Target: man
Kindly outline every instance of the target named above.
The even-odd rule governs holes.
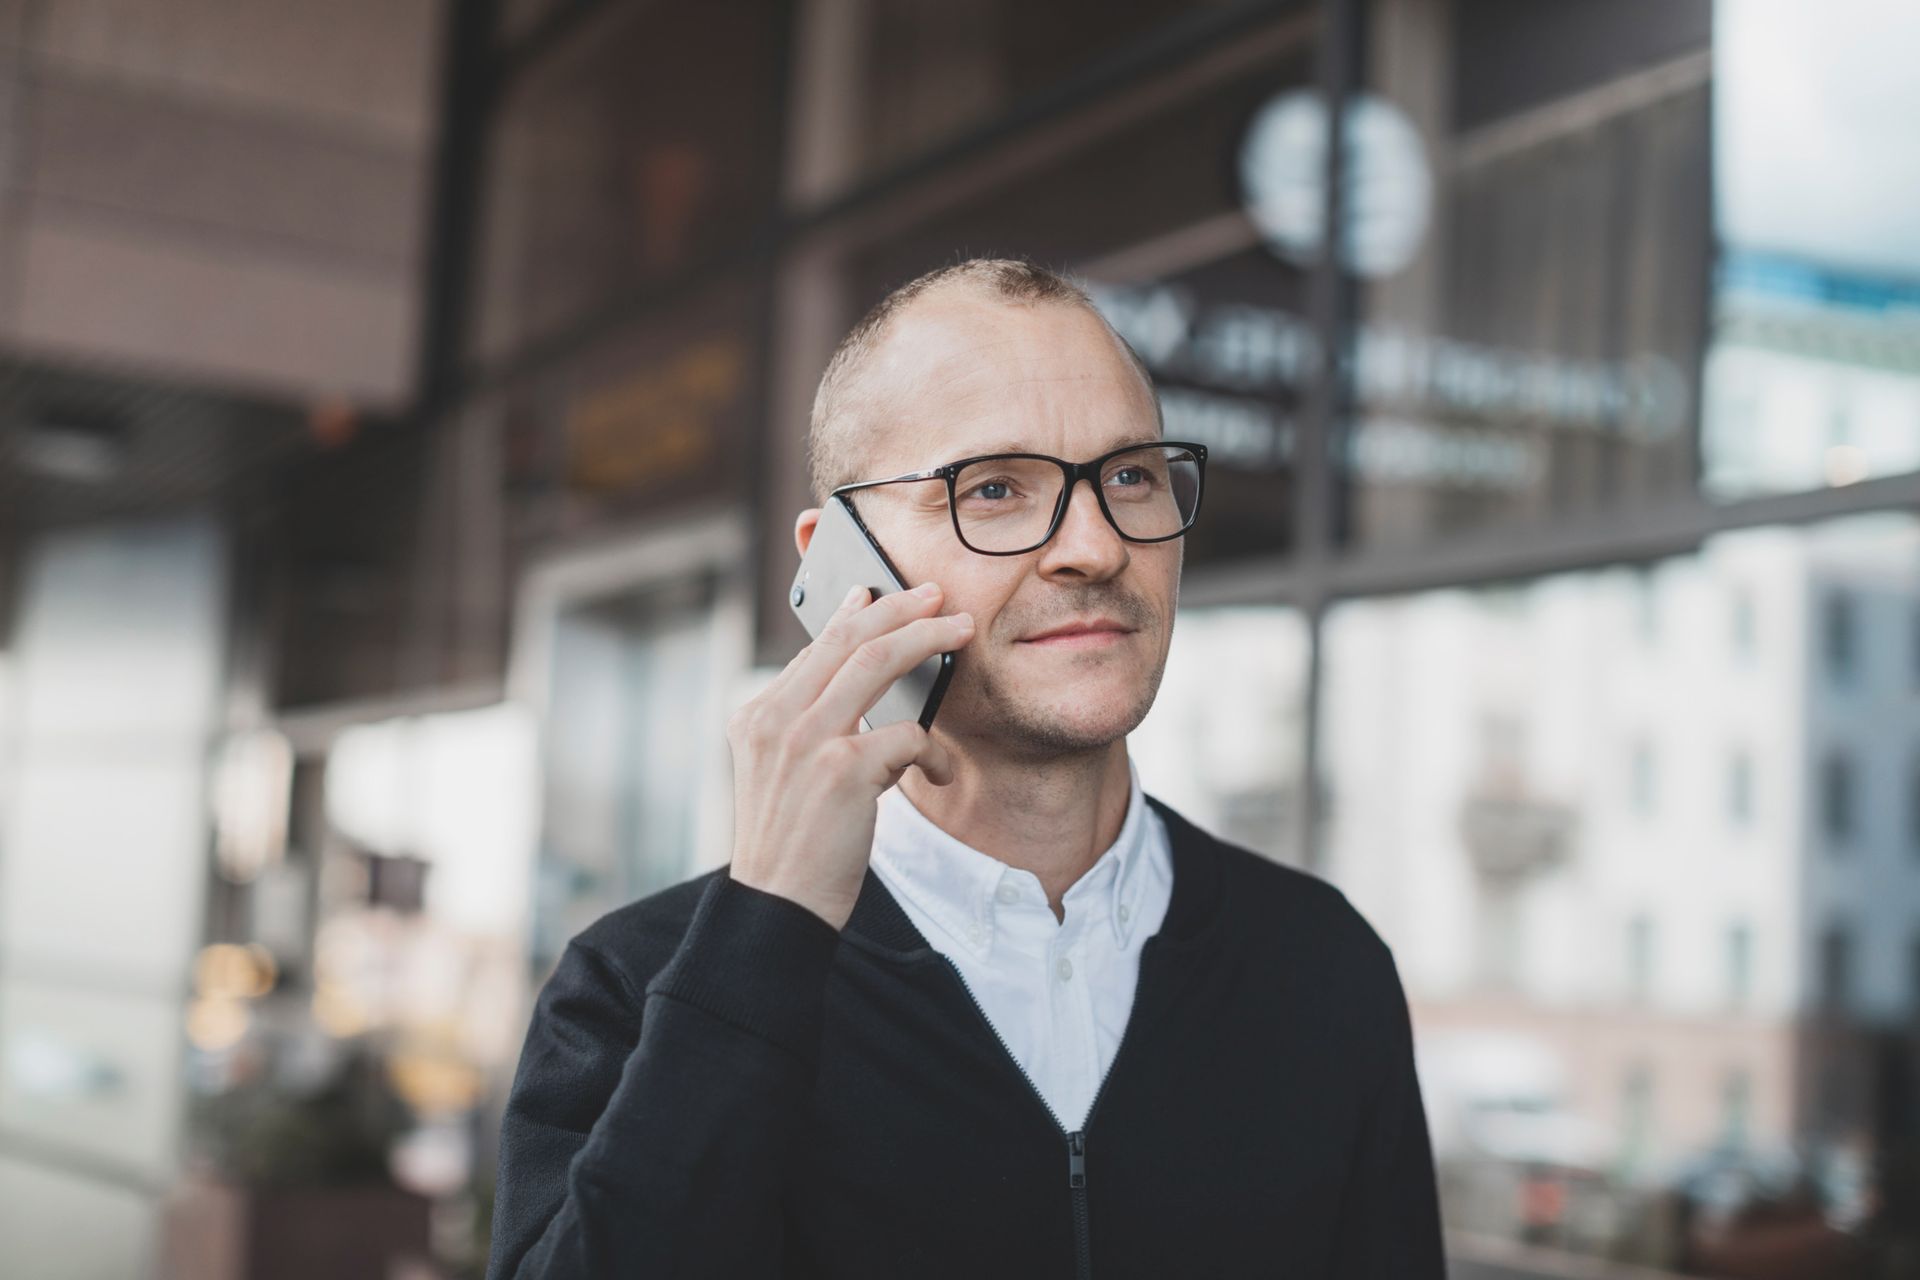
[[[823,376],[809,435],[817,498],[845,490],[905,580],[926,590],[854,598],[728,726],[735,785],[734,853],[729,865],[610,913],[573,939],[539,996],[504,1118],[490,1278],[605,1276],[1277,1276],[1347,1280],[1436,1280],[1444,1274],[1434,1174],[1403,993],[1389,949],[1327,882],[1216,840],[1140,789],[1124,740],[1150,708],[1164,669],[1201,458],[1162,439],[1158,397],[1143,366],[1073,283],[1023,261],[969,260],[902,286],[849,333]],[[901,673],[946,650],[957,651],[952,682],[930,733],[910,721],[863,733],[859,718]],[[1033,458],[933,469],[1009,451],[1098,466],[1081,473]],[[820,513],[799,515],[795,542],[804,553]],[[1191,491],[1170,499],[1172,467],[1185,467]]]

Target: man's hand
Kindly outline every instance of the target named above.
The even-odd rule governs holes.
[[[856,588],[823,629],[764,690],[734,713],[726,727],[734,773],[734,843],[730,874],[736,881],[792,899],[841,929],[850,916],[869,862],[879,796],[916,764],[936,786],[952,782],[950,757],[916,721],[905,721],[861,733],[860,720],[894,681],[934,654],[963,647],[974,631],[970,614],[934,615],[942,596],[936,583],[890,594],[866,608],[867,588]]]

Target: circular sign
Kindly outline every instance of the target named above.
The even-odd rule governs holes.
[[[1379,278],[1402,270],[1415,258],[1428,225],[1433,186],[1420,135],[1404,112],[1374,95],[1362,93],[1349,100],[1342,123],[1345,194],[1341,260],[1344,268],[1362,277]],[[1324,233],[1327,118],[1321,96],[1310,90],[1290,90],[1269,100],[1252,118],[1240,142],[1239,169],[1245,209],[1275,254],[1298,265],[1310,266],[1320,255]]]

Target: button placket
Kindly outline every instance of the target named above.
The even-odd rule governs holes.
[[[1076,909],[1070,906],[1067,910],[1067,919],[1056,938],[1053,950],[1051,1005],[1056,1049],[1061,1055],[1063,1085],[1077,1101],[1085,1094],[1091,1065],[1089,1059],[1091,1048],[1083,1031],[1085,1012],[1090,992],[1084,973],[1075,982],[1076,968],[1072,956],[1084,931]]]
[[[1055,980],[1064,983],[1070,980],[1073,974],[1073,965],[1069,956],[1079,932],[1077,915],[1073,906],[1066,907],[1066,918],[1058,927],[1053,937],[1050,953],[1053,957],[1052,969]]]

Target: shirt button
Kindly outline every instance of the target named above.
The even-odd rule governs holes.
[[[1070,959],[1063,957],[1058,960],[1056,967],[1059,978],[1063,981],[1070,979],[1074,970]]]
[[[1018,888],[1009,882],[1000,884],[997,890],[996,895],[997,900],[1005,905],[1017,901],[1019,894]]]
[[[968,926],[967,935],[971,941],[977,944],[983,941],[986,935],[986,928],[982,925],[976,923]]]

